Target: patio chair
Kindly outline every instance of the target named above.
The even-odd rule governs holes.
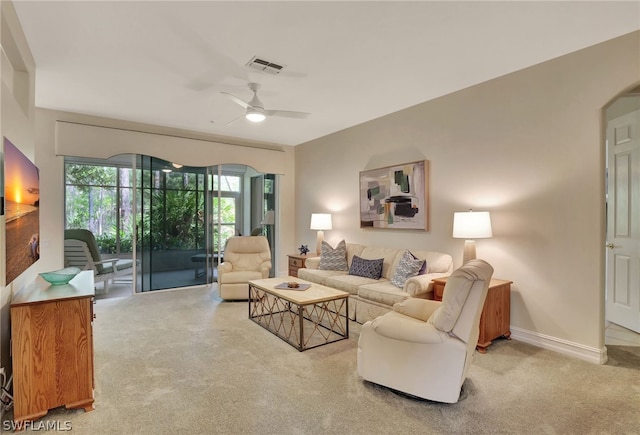
[[[98,246],[93,233],[88,230],[82,229],[67,229],[64,234],[64,245],[65,267],[77,267],[84,270],[94,270],[94,282],[103,282],[105,293],[108,293],[110,281],[118,277],[129,275],[133,273],[133,260],[116,258],[102,259]]]

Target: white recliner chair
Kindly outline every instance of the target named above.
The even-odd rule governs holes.
[[[358,374],[365,380],[415,396],[439,402],[456,403],[477,345],[480,318],[493,270],[489,264],[482,260],[471,260],[452,273],[445,286],[442,302],[413,298],[395,304],[392,311],[364,324],[359,338],[357,358]]]
[[[221,298],[227,300],[248,300],[248,280],[268,278],[272,267],[270,246],[265,236],[246,236],[244,237],[233,237],[228,240],[224,253],[224,262],[218,265],[218,290]]]

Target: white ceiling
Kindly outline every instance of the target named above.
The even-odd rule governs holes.
[[[13,1],[36,63],[36,106],[280,144],[296,145],[544,61],[640,29],[640,1],[497,2],[361,1],[350,2],[140,1]],[[259,125],[242,119],[225,125],[245,112],[220,91],[231,93],[247,101],[252,97],[247,82],[261,83],[260,96],[266,108],[310,112],[308,119],[269,118]],[[244,66],[254,55],[287,66],[279,76],[253,71]]]

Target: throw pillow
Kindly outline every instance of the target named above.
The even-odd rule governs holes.
[[[349,271],[349,275],[354,275],[378,280],[381,276],[384,258],[368,260],[354,255]]]
[[[328,243],[323,241],[321,247],[321,256],[318,268],[321,270],[333,270],[344,271],[348,270],[346,244],[344,240],[341,240],[334,249]]]
[[[408,278],[418,275],[420,270],[426,262],[426,261],[417,258],[407,250],[405,250],[392,278],[391,281],[396,287],[402,288]]]
[[[418,273],[418,275],[421,275],[426,274],[427,267],[427,263],[426,260],[423,260],[423,264]],[[410,252],[411,255],[414,259],[419,260],[421,260],[420,259]]]

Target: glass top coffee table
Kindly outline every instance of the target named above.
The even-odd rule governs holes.
[[[249,281],[249,318],[291,345],[301,351],[349,338],[348,311],[348,299],[349,293],[306,281],[298,278],[290,277],[281,277]],[[295,282],[299,284],[300,288],[309,287],[303,290],[292,288],[277,288],[290,282]]]

